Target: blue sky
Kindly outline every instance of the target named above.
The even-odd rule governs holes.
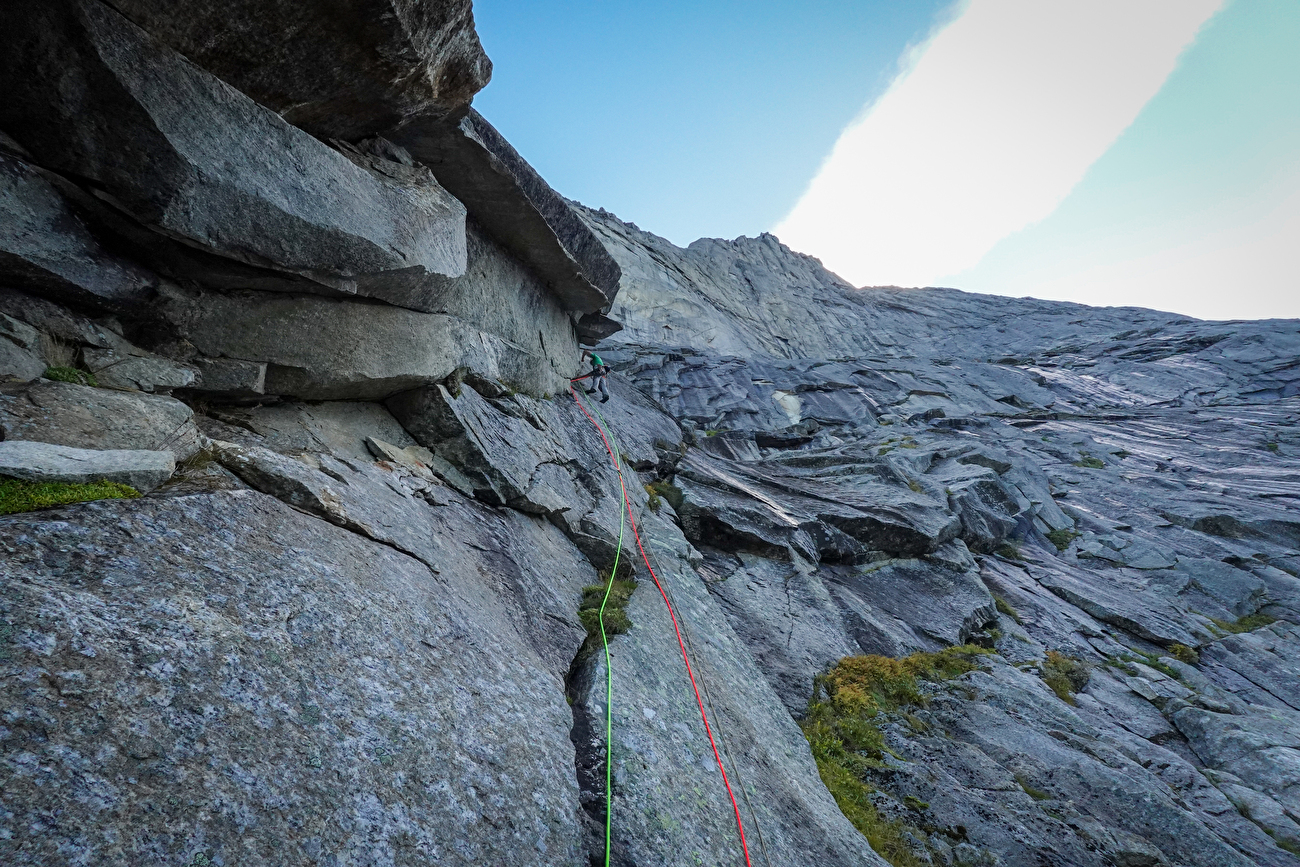
[[[481,38],[496,67],[493,82],[474,102],[558,190],[685,245],[699,236],[730,237],[773,230],[792,247],[817,256],[855,285],[931,285],[1104,304],[1137,304],[1215,319],[1300,315],[1300,166],[1300,4],[1292,0],[1092,0],[1088,3],[1000,0],[778,4],[773,2],[533,2],[479,0],[474,7]]]
[[[543,3],[536,0],[476,0],[473,10],[480,37],[494,64],[493,80],[473,103],[558,191],[589,205],[603,207],[683,246],[698,237],[753,236],[771,228],[794,204],[843,129],[897,75],[899,59],[909,44],[923,40],[952,0],[810,0],[797,4],[767,0],[656,0],[575,0]]]

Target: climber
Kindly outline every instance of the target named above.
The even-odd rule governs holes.
[[[610,395],[607,382],[609,368],[598,355],[584,348],[581,360],[585,361],[590,358],[592,366],[592,372],[581,378],[591,377],[593,387],[585,389],[586,394],[591,395],[599,391],[602,395],[600,403],[608,402]]]

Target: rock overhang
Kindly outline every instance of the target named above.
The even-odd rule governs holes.
[[[386,135],[431,169],[439,180],[494,237],[539,273],[566,308],[582,315],[608,312],[618,292],[621,268],[601,242],[569,205],[480,113],[471,108],[456,123],[434,117],[414,118]]]
[[[593,343],[619,330],[611,319],[590,320],[608,311],[618,290],[621,273],[616,261],[567,203],[470,103],[491,78],[491,62],[479,45],[470,0],[357,0],[324,8],[278,0],[266,4],[247,0],[218,4],[205,0],[118,0],[112,6],[155,38],[321,141],[354,142],[377,135],[403,146],[416,160],[433,170],[441,186],[452,193],[490,234],[536,273],[574,316],[580,336]],[[301,37],[284,41],[285,31]]]
[[[517,386],[574,375],[578,343],[593,344],[621,328],[606,315],[619,285],[620,269],[591,230],[500,134],[467,104],[488,77],[474,31],[468,3],[421,0],[349,4],[347,14],[373,12],[374,28],[313,27],[322,11],[302,8],[294,28],[286,24],[290,6],[274,3],[242,17],[198,0],[167,4],[146,1],[60,0],[52,4],[16,3],[7,8],[14,49],[0,71],[12,97],[0,114],[5,149],[23,186],[12,191],[8,217],[20,216],[39,197],[49,219],[78,232],[44,231],[53,248],[30,249],[0,235],[0,271],[24,292],[53,297],[97,315],[109,311],[144,329],[168,328],[162,312],[171,282],[234,294],[318,296],[339,304],[362,298],[379,306],[350,308],[361,313],[389,306],[467,321],[467,346],[491,343],[520,350],[512,381]],[[362,68],[356,79],[338,80],[320,62],[252,33],[260,29],[311,32],[312,45]],[[268,358],[248,358],[215,348],[216,355],[178,360],[211,369],[213,363],[266,365]],[[425,86],[447,73],[447,64],[464,66],[459,90]],[[404,54],[391,46],[436,32],[437,40]],[[76,253],[71,264],[50,270],[60,244]],[[380,88],[375,77],[383,64],[405,65]],[[218,390],[213,395],[262,394],[261,386]],[[132,278],[124,289],[111,280],[115,263]],[[51,81],[72,76],[81,86],[51,90]],[[451,45],[459,59],[439,55],[438,38]],[[267,85],[278,71],[285,79],[281,91]],[[59,76],[30,76],[32,69],[59,70]]]

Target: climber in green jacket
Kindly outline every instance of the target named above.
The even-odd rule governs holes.
[[[609,368],[601,358],[594,353],[584,349],[582,353],[582,362],[590,358],[593,371],[588,375],[592,380],[593,388],[584,389],[588,395],[594,394],[598,391],[602,394],[601,403],[607,402],[610,397],[607,381],[607,376],[609,372]]]

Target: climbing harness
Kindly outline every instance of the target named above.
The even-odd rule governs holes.
[[[570,384],[570,390],[579,408],[597,429],[618,475],[623,499],[625,504],[627,523],[631,525],[636,543],[648,571],[665,604],[673,625],[679,647],[695,696],[705,730],[734,812],[746,866],[752,867],[740,811],[715,740],[688,655],[674,608],[650,562],[636,526],[631,503],[624,480],[619,456],[616,452],[616,446],[611,446],[612,432],[606,437],[606,427],[589,412],[574,388]],[[606,865],[609,859],[609,815],[610,739],[612,735],[612,717],[607,717],[607,812]],[[624,517],[620,515],[620,548]],[[608,649],[606,652],[608,672]],[[599,411],[592,407],[599,416]]]

